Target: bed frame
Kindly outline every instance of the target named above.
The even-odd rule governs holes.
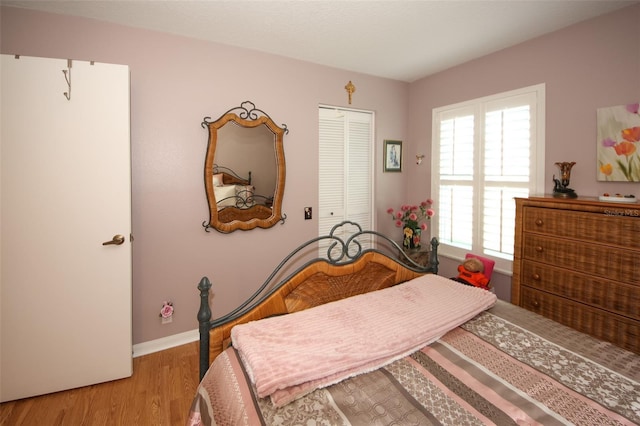
[[[248,172],[248,178],[243,178],[234,171],[232,169],[214,164],[213,167],[213,174],[223,174],[223,184],[228,185],[236,184],[241,185],[251,185],[252,175],[251,171]]]
[[[386,236],[375,231],[363,230],[357,223],[346,221],[334,226],[328,235],[309,240],[287,255],[252,296],[230,313],[213,320],[209,303],[211,284],[207,277],[202,278],[198,286],[201,301],[198,313],[200,340],[200,380],[204,376],[211,362],[229,345],[231,329],[235,325],[276,315],[290,313],[344,298],[396,285],[427,273],[438,273],[438,241],[434,236],[430,243],[429,263],[425,266],[416,263],[397,243]],[[328,247],[326,257],[317,257],[307,262],[279,282],[278,277],[303,254],[318,250],[319,244]],[[363,248],[363,243],[372,238],[372,248]],[[345,240],[341,235],[347,229],[349,237]]]

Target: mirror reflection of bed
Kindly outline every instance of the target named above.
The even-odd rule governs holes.
[[[251,172],[249,171],[246,178],[241,177],[231,169],[214,164],[213,178],[214,193],[216,201],[217,209],[219,211],[227,207],[236,207],[242,209],[246,209],[252,207],[255,203],[253,199],[255,188],[252,184]]]
[[[239,218],[254,218],[265,219],[272,215],[273,194],[262,195],[257,192],[253,179],[253,175],[251,171],[247,173],[246,177],[242,177],[230,168],[225,167],[214,164],[212,181],[218,214],[218,218],[219,222],[228,223]]]

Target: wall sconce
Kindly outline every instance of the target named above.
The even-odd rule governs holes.
[[[422,163],[423,159],[426,156],[423,154],[417,154],[416,157],[416,164],[420,165]]]

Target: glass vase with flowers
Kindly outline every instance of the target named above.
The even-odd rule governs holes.
[[[434,216],[435,212],[432,208],[433,203],[433,199],[426,199],[418,205],[402,205],[398,211],[390,207],[387,211],[392,217],[397,227],[403,228],[403,240],[402,244],[404,249],[419,249],[421,246],[421,238],[422,232],[428,230],[427,222]]]

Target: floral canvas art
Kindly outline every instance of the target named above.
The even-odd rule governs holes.
[[[640,182],[640,151],[638,146],[640,142],[640,115],[639,111],[640,103],[631,104],[597,109],[597,175],[599,181],[615,181]]]

